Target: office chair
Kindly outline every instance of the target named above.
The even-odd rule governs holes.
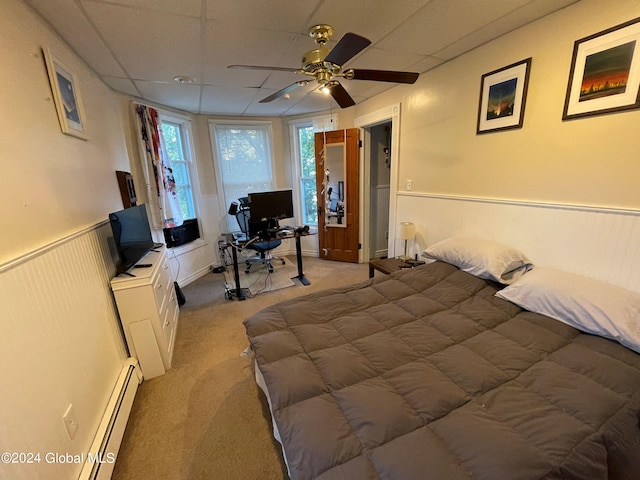
[[[277,260],[281,261],[282,265],[285,265],[285,260],[281,258],[272,256],[271,251],[281,245],[282,240],[276,238],[267,240],[248,243],[245,247],[257,251],[258,256],[246,260],[246,265],[245,273],[250,273],[251,267],[258,262],[268,268],[269,274],[274,271],[272,260]],[[249,241],[250,239],[249,225],[250,215],[250,209],[243,206],[233,207],[233,204],[229,212],[235,216],[239,226],[242,232]]]

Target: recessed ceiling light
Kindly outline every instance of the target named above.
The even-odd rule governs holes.
[[[195,82],[197,80],[193,77],[187,76],[175,76],[174,79],[177,82],[183,84],[190,84]]]

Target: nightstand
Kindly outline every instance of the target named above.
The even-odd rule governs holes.
[[[369,278],[373,278],[375,270],[377,270],[385,274],[390,274],[397,271],[401,270],[403,265],[406,263],[402,260],[397,258],[386,258],[384,259],[374,259],[369,261]]]

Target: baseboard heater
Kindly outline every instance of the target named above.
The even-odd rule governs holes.
[[[93,459],[101,459],[101,461],[86,462],[78,480],[110,480],[115,464],[115,459],[119,450],[138,386],[142,381],[142,372],[136,359],[130,357],[125,364],[115,386],[100,424],[93,443],[89,451]]]

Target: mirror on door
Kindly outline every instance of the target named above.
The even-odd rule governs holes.
[[[346,168],[345,147],[345,143],[325,144],[325,177],[324,181],[325,201],[325,225],[329,227],[346,227],[346,204],[345,200],[346,196],[345,188]]]

